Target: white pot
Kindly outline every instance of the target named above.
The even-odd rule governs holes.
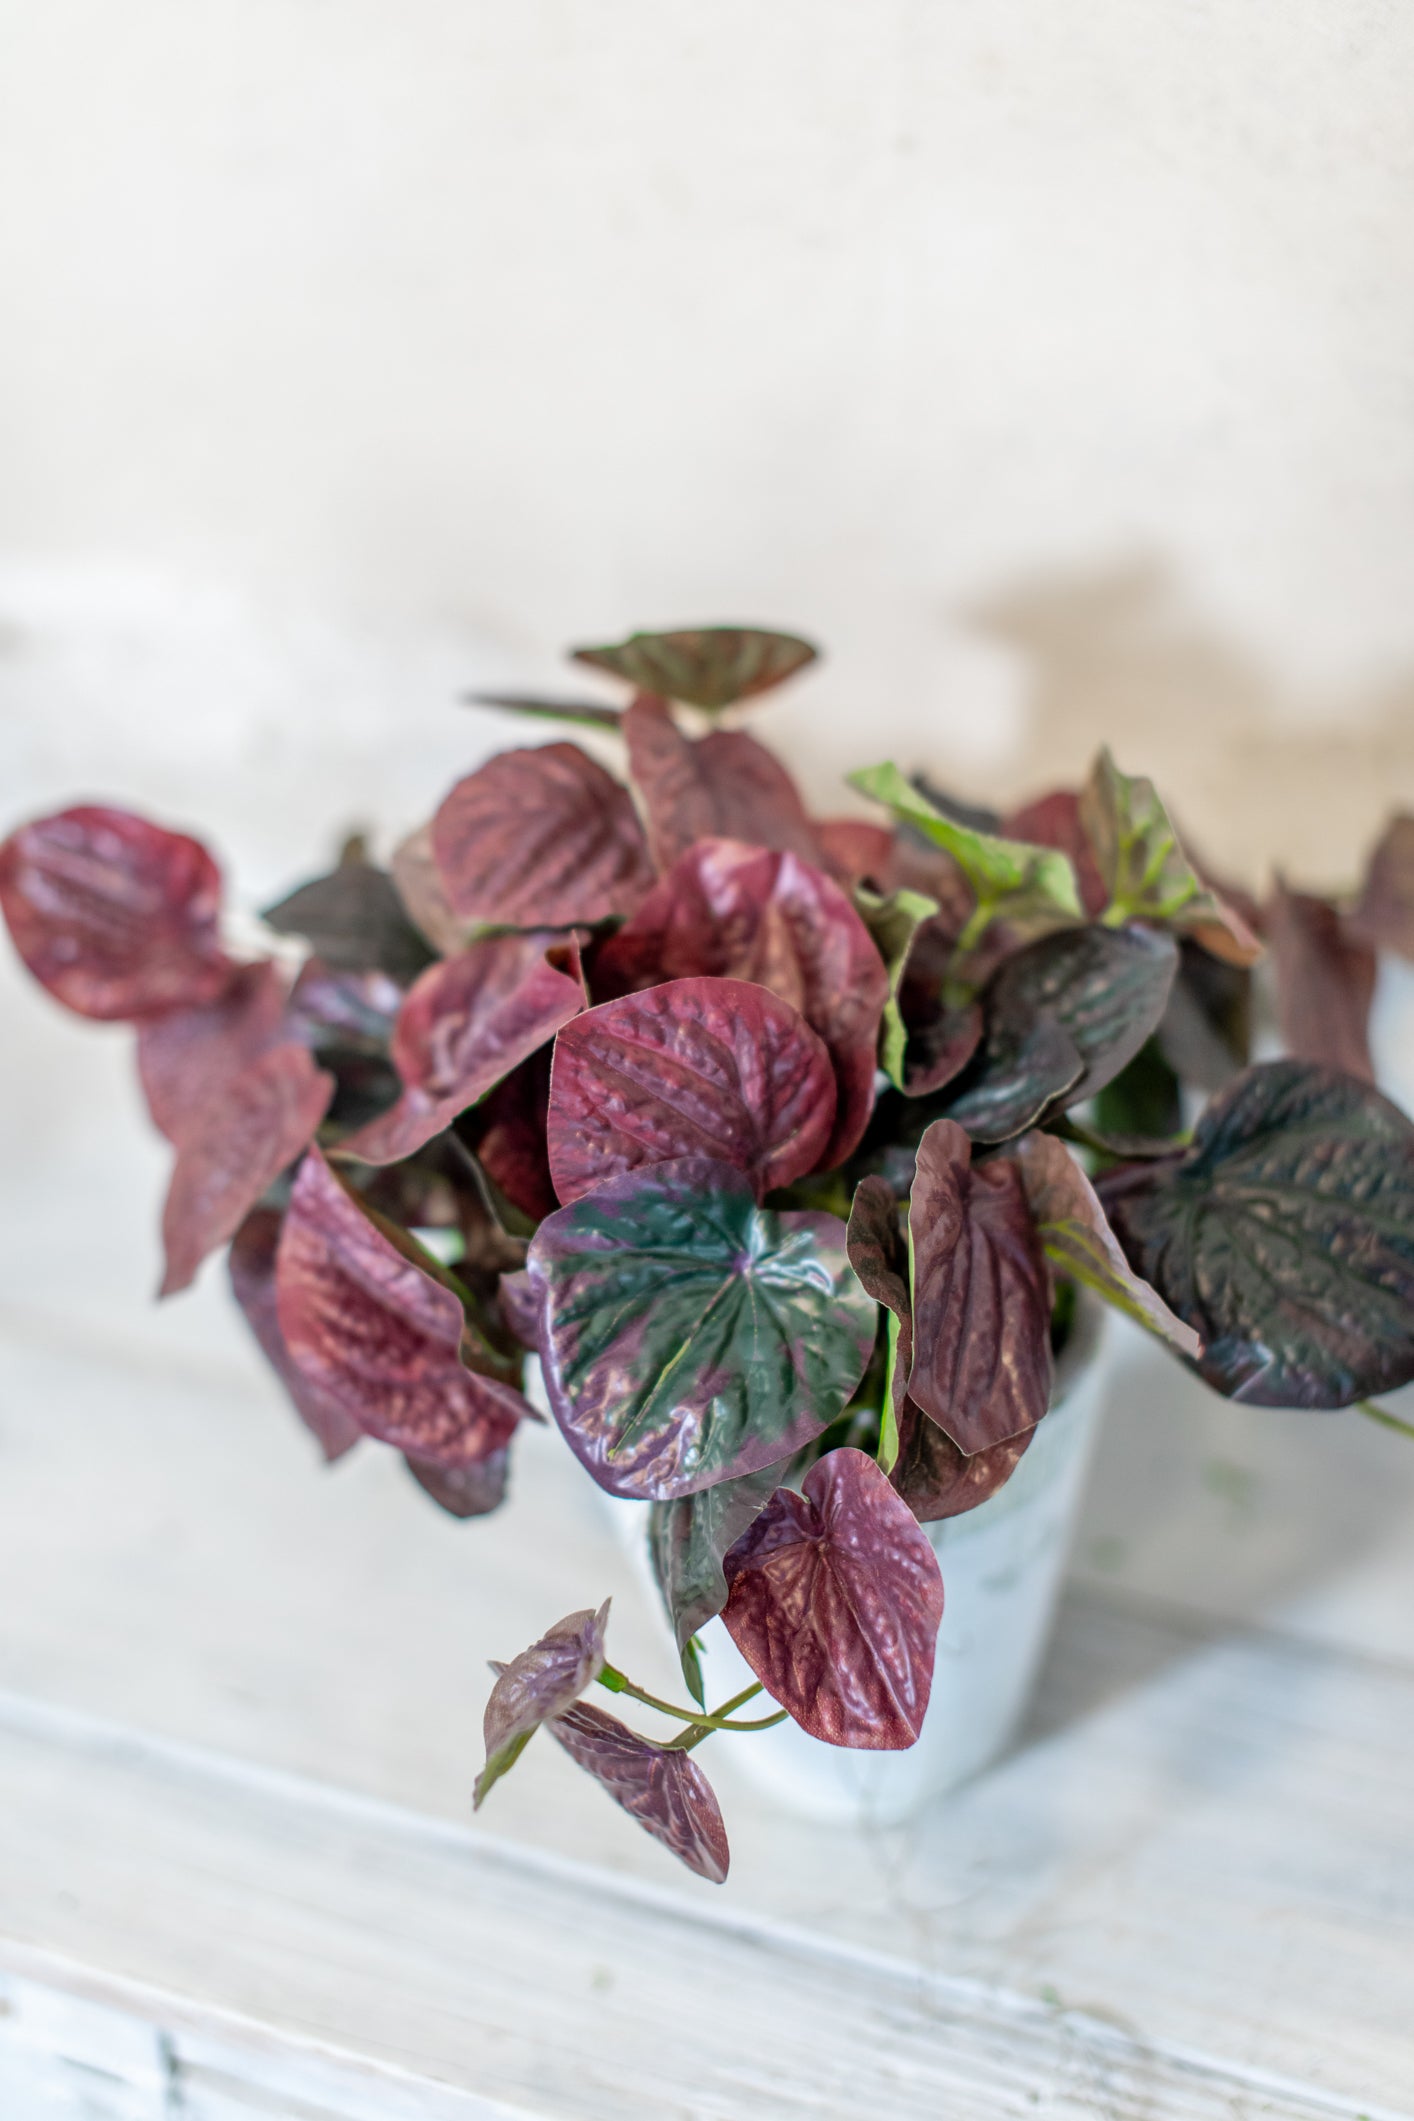
[[[1414,964],[1388,952],[1379,953],[1377,976],[1371,1011],[1369,1036],[1377,1083],[1384,1093],[1408,1112],[1414,1115]]]
[[[873,1752],[829,1746],[788,1722],[758,1735],[724,1738],[712,1745],[712,1771],[737,1772],[794,1813],[816,1819],[881,1824],[901,1819],[982,1771],[1010,1745],[1025,1713],[1049,1635],[1105,1394],[1109,1314],[1098,1306],[1082,1305],[1077,1335],[1063,1363],[1051,1409],[1006,1487],[975,1511],[925,1527],[940,1560],[946,1599],[929,1708],[919,1741],[905,1752]],[[729,1699],[755,1678],[718,1619],[701,1630],[709,1703]],[[660,1612],[662,1604],[647,1552],[648,1505],[606,1498],[613,1520]]]

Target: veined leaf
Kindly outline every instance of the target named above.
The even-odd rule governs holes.
[[[1080,819],[1095,856],[1110,901],[1103,919],[1115,927],[1130,919],[1147,919],[1191,934],[1214,954],[1238,965],[1252,964],[1261,954],[1261,945],[1238,913],[1204,885],[1179,843],[1174,826],[1150,779],[1121,774],[1107,748],[1100,753],[1080,800]]]
[[[1085,919],[1070,858],[1059,849],[1010,840],[960,825],[937,809],[891,762],[852,773],[851,784],[870,797],[888,806],[895,816],[916,828],[959,863],[976,897],[978,933],[989,918],[1004,918],[1011,922],[1038,921],[1052,927]]]
[[[686,1753],[654,1744],[602,1710],[581,1702],[546,1726],[551,1736],[640,1826],[696,1874],[717,1885],[726,1881],[730,1860],[728,1842],[717,1799],[699,1765]]]
[[[728,1594],[722,1560],[775,1490],[782,1467],[776,1464],[739,1479],[722,1481],[674,1501],[653,1503],[650,1513],[649,1546],[654,1568],[690,1688],[694,1685],[688,1647],[697,1632],[723,1609]]]
[[[552,928],[592,923],[631,912],[653,879],[648,851],[628,792],[575,744],[561,743],[501,753],[453,787],[432,821],[432,850],[441,885],[454,914],[469,921],[522,928]]]
[[[571,1614],[556,1622],[539,1640],[497,1671],[496,1682],[486,1704],[483,1721],[486,1761],[474,1787],[474,1808],[478,1809],[493,1785],[509,1769],[542,1723],[569,1710],[602,1669],[605,1661],[605,1634],[610,1603],[607,1599],[597,1613],[588,1609]]]
[[[789,851],[817,864],[821,853],[814,829],[790,774],[769,750],[746,732],[715,729],[696,741],[679,731],[663,699],[644,695],[635,700],[624,716],[630,776],[644,808],[652,856],[659,870],[670,870],[699,839],[731,839],[778,851]]]

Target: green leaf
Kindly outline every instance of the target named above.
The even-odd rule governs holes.
[[[816,659],[818,651],[811,643],[798,637],[750,627],[707,627],[659,633],[635,633],[619,644],[573,649],[573,660],[624,679],[640,691],[680,701],[713,712],[777,686]]]
[[[937,900],[904,888],[884,897],[861,885],[854,891],[854,902],[886,966],[890,985],[884,1009],[879,1056],[880,1065],[898,1089],[904,1087],[905,1055],[908,1035],[899,999],[908,959],[919,928],[940,911]]]
[[[942,813],[890,762],[852,773],[850,784],[890,809],[897,818],[915,827],[932,843],[950,854],[962,869],[978,901],[972,925],[979,935],[985,922],[997,917],[1052,926],[1085,920],[1074,868],[1068,855],[1057,849],[1010,840],[960,825]],[[964,934],[959,948],[974,945],[978,936]]]
[[[704,1705],[699,1664],[689,1657],[697,1631],[723,1610],[728,1595],[721,1560],[753,1520],[785,1475],[785,1464],[778,1463],[741,1479],[725,1480],[674,1501],[653,1503],[650,1513],[649,1550],[663,1599],[678,1644],[685,1678],[699,1705]]]
[[[1241,918],[1204,884],[1183,850],[1164,806],[1149,778],[1127,776],[1118,769],[1108,749],[1101,750],[1080,800],[1080,819],[1094,851],[1110,902],[1102,918],[1111,927],[1137,917],[1190,933],[1215,955],[1237,965],[1252,964],[1261,954],[1261,946]]]
[[[597,703],[578,700],[555,701],[529,695],[477,691],[464,696],[466,704],[484,706],[533,718],[599,729],[619,730],[623,711]]]

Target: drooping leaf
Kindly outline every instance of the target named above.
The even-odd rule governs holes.
[[[847,1252],[852,1268],[868,1294],[891,1313],[897,1324],[892,1328],[887,1382],[891,1401],[891,1447],[880,1451],[883,1470],[891,1472],[904,1422],[908,1380],[913,1360],[913,1328],[909,1247],[894,1189],[880,1176],[866,1176],[856,1190],[847,1227]]]
[[[1264,1405],[1333,1408],[1414,1380],[1414,1126],[1396,1107],[1363,1082],[1310,1064],[1287,1060],[1252,1067],[1205,1109],[1189,1152],[1171,1161],[1124,1168],[1101,1180],[1098,1191],[1112,1227],[1131,1263],[1204,1342],[1199,1369],[1226,1396]]]
[[[261,961],[234,969],[226,988],[212,1000],[198,1005],[171,1009],[138,1022],[137,1059],[139,1079],[154,1125],[173,1144],[189,1137],[196,1120],[216,1092],[285,1037],[286,982],[276,964]]]
[[[680,979],[601,1005],[567,1024],[557,1039],[552,1070],[548,1122],[549,1162],[560,1201],[567,1204],[621,1173],[691,1155],[731,1162],[750,1175],[760,1192],[786,1184],[819,1166],[832,1135],[836,1093],[829,1057],[820,1039],[791,1006],[760,986],[740,979]]]
[[[693,1682],[687,1653],[694,1634],[721,1611],[728,1595],[722,1560],[777,1486],[782,1467],[773,1465],[739,1479],[725,1480],[671,1502],[655,1502],[650,1509],[649,1544],[653,1566],[690,1687]]]
[[[1388,950],[1414,961],[1414,814],[1404,813],[1393,817],[1372,854],[1358,900],[1350,920],[1351,933],[1371,947]]]
[[[1293,1057],[1344,1071],[1369,1082],[1375,1079],[1368,1041],[1368,1023],[1376,976],[1375,951],[1351,934],[1338,908],[1328,900],[1291,890],[1279,879],[1266,909],[1267,939],[1272,955],[1279,1022],[1284,1046]]]
[[[895,845],[893,832],[889,828],[851,817],[815,820],[814,825],[824,867],[848,890],[863,885],[878,893],[888,893],[894,886]]]
[[[363,1434],[362,1428],[347,1414],[339,1401],[306,1378],[290,1357],[278,1324],[274,1271],[282,1216],[274,1209],[256,1208],[246,1217],[229,1248],[228,1267],[233,1293],[264,1355],[285,1388],[300,1419],[316,1438],[327,1461],[332,1463],[350,1450]]]
[[[967,1457],[944,1431],[908,1400],[903,1411],[899,1457],[890,1477],[896,1490],[920,1524],[941,1521],[967,1513],[989,1499],[1007,1483],[1036,1433],[1034,1428]]]
[[[405,997],[392,1038],[391,1056],[403,1087],[397,1104],[341,1143],[339,1153],[375,1165],[410,1156],[542,1045],[585,1005],[583,981],[555,968],[547,959],[544,933],[486,937],[424,971]]]
[[[514,1070],[487,1096],[475,1115],[476,1154],[485,1172],[512,1207],[534,1225],[559,1206],[549,1166],[546,1138],[552,1049],[544,1046]]]
[[[510,1454],[507,1446],[481,1460],[461,1466],[446,1467],[407,1456],[404,1463],[414,1480],[448,1514],[463,1521],[493,1513],[505,1500]]]
[[[1049,1280],[1019,1171],[1009,1158],[974,1166],[969,1136],[954,1121],[942,1118],[926,1129],[919,1147],[909,1212],[913,1257],[913,1360],[908,1381],[909,1397],[970,1456],[1034,1427],[1048,1409],[1052,1372]]]
[[[486,1761],[475,1785],[474,1806],[477,1810],[496,1781],[510,1768],[541,1724],[568,1711],[603,1668],[605,1636],[610,1601],[606,1600],[597,1613],[590,1609],[575,1612],[556,1622],[539,1640],[500,1669],[485,1709],[483,1721]]]
[[[1082,907],[1087,918],[1097,919],[1107,905],[1109,895],[1081,818],[1079,793],[1066,789],[1056,789],[1006,816],[998,830],[1008,839],[1057,848],[1070,858],[1076,877]]]
[[[841,1413],[866,1367],[874,1342],[876,1311],[847,1265],[844,1224],[818,1211],[779,1213],[758,1209],[749,1178],[734,1165],[691,1158],[614,1178],[544,1221],[530,1245],[527,1267],[542,1302],[541,1351],[546,1388],[556,1421],[593,1477],[611,1493],[666,1501],[779,1462],[813,1439]]]
[[[716,626],[662,633],[636,633],[621,643],[572,650],[574,660],[625,680],[637,690],[681,701],[714,712],[779,685],[818,657],[818,649],[799,637],[752,627]]]
[[[632,1818],[691,1870],[711,1883],[722,1884],[728,1875],[730,1852],[718,1802],[702,1770],[688,1754],[654,1744],[602,1710],[581,1702],[546,1726],[550,1734],[582,1769],[591,1774]]]
[[[1105,919],[1112,924],[1135,918],[1160,923],[1191,934],[1215,955],[1242,966],[1261,956],[1261,945],[1241,916],[1205,885],[1182,848],[1167,812],[1150,779],[1121,774],[1107,749],[1101,751],[1080,798],[1080,820],[1094,852],[1108,900]]]
[[[1177,1318],[1154,1289],[1132,1270],[1104,1215],[1100,1200],[1076,1159],[1061,1141],[1050,1135],[1035,1132],[1022,1139],[1016,1152],[1025,1194],[1045,1256],[1059,1270],[1090,1289],[1187,1358],[1197,1360],[1202,1346],[1194,1329]]]
[[[815,832],[790,775],[769,750],[746,732],[714,730],[694,741],[678,730],[663,700],[644,696],[635,701],[624,717],[630,774],[646,813],[649,844],[658,870],[670,870],[699,838],[733,839],[819,863],[820,853]]]
[[[1010,840],[959,824],[938,809],[890,762],[851,774],[851,785],[890,808],[896,817],[911,825],[960,864],[980,908],[1015,924],[1028,924],[1030,932],[1084,920],[1076,878],[1069,857],[1059,849]]]
[[[478,691],[466,696],[469,704],[485,706],[534,718],[616,731],[622,722],[622,711],[599,703],[580,700],[552,700],[532,695]]]
[[[23,825],[0,844],[0,902],[13,942],[27,968],[55,999],[80,1015],[99,1020],[136,1019],[170,1008],[197,1006],[221,993],[234,969],[220,947],[218,926],[222,880],[215,863],[201,843],[118,808],[82,805]]]
[[[454,915],[481,923],[526,928],[562,927],[631,913],[652,880],[652,869],[638,819],[627,791],[575,744],[564,742],[502,753],[455,785],[432,821],[432,851],[441,883]]]
[[[390,872],[402,906],[412,924],[438,954],[449,957],[461,949],[477,934],[478,922],[455,913],[433,856],[433,827],[429,824],[417,829],[401,842],[391,857]]]
[[[302,936],[328,968],[337,973],[381,972],[402,983],[412,980],[427,966],[432,954],[420,933],[411,925],[391,875],[365,859],[361,840],[350,841],[333,872],[302,885],[264,912],[264,921],[279,933]]]
[[[769,1692],[811,1736],[838,1746],[886,1750],[905,1749],[917,1740],[927,1710],[943,1604],[943,1585],[933,1547],[875,1462],[862,1452],[844,1447],[817,1461],[805,1478],[802,1494],[780,1488],[724,1559],[730,1595],[722,1618],[738,1649]]]
[[[722,840],[700,840],[650,892],[634,915],[599,953],[595,974],[609,992],[624,994],[674,979],[707,976],[756,982],[790,1004],[822,1039],[834,1069],[838,1095],[833,1133],[819,1160],[824,1169],[835,1166],[858,1144],[872,1107],[879,1024],[888,989],[888,973],[864,923],[839,887],[800,857]]]
[[[388,1226],[373,1218],[334,1176],[317,1150],[311,1149],[300,1168],[282,1230],[276,1268],[278,1323],[291,1359],[305,1379],[316,1386],[367,1433],[418,1459],[452,1467],[484,1460],[505,1446],[519,1420],[531,1411],[520,1393],[500,1378],[465,1367],[464,1311],[431,1262],[415,1264],[413,1243],[403,1232],[404,1250],[395,1245]]]

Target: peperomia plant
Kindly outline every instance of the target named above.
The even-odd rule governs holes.
[[[967,809],[886,762],[853,777],[874,816],[814,819],[779,761],[729,715],[810,663],[808,643],[754,629],[702,628],[578,652],[628,689],[627,705],[498,698],[497,706],[582,725],[624,758],[626,781],[569,740],[506,752],[463,779],[383,872],[353,840],[336,869],[269,908],[267,953],[234,955],[224,935],[219,872],[200,843],[118,809],[85,806],[22,825],[0,849],[0,900],[21,958],[54,997],[81,1015],[135,1025],[142,1091],[175,1159],[162,1225],[170,1294],[219,1246],[256,1339],[330,1461],[369,1437],[392,1448],[442,1509],[472,1519],[502,1502],[533,1354],[553,1422],[601,1489],[648,1505],[650,1553],[681,1654],[687,1705],[658,1700],[605,1661],[606,1608],[570,1614],[496,1672],[477,1804],[542,1726],[648,1830],[705,1878],[727,1875],[722,1814],[693,1753],[706,1737],[792,1719],[833,1746],[897,1750],[915,1742],[927,1711],[944,1591],[928,1525],[977,1507],[1009,1479],[1045,1415],[1079,1287],[1123,1311],[1228,1397],[1294,1408],[1372,1407],[1370,1397],[1414,1378],[1414,1125],[1372,1088],[1364,1027],[1376,943],[1414,954],[1414,819],[1395,824],[1350,905],[1279,890],[1264,909],[1214,886],[1189,859],[1155,790],[1102,755],[1082,790],[1053,792],[1005,819]],[[1290,1057],[1251,1066],[1251,969],[1270,934]],[[758,1683],[709,1710],[697,1633],[719,1613]],[[583,1698],[595,1684],[659,1711],[673,1734],[651,1741]]]

